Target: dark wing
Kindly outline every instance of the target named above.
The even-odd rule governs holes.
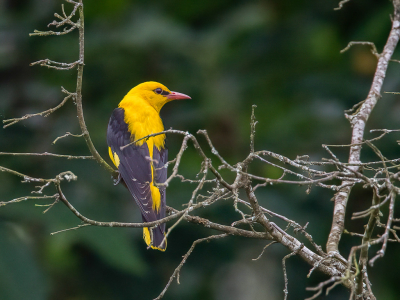
[[[167,179],[167,167],[166,165],[168,161],[168,150],[166,146],[159,151],[154,145],[153,156],[153,165],[155,172],[155,176],[154,180],[156,184],[164,183]],[[166,186],[158,185],[160,193],[161,199],[161,205],[158,216],[160,219],[165,217],[166,205]],[[164,233],[165,230],[165,223],[161,224],[161,228]]]
[[[156,212],[152,210],[152,200],[150,188],[150,183],[152,179],[151,174],[151,163],[147,157],[149,157],[149,151],[146,143],[140,146],[131,145],[121,150],[121,147],[131,143],[131,135],[128,130],[128,126],[124,120],[124,110],[120,108],[116,108],[113,112],[108,125],[107,134],[107,142],[112,152],[116,154],[119,161],[119,165],[117,161],[118,169],[125,183],[140,209],[142,214],[143,220],[147,222],[154,221],[158,219]]]

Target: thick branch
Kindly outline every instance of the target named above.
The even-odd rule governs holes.
[[[96,149],[90,137],[90,135],[86,125],[83,112],[82,101],[82,81],[83,77],[84,57],[84,22],[83,5],[82,0],[79,0],[79,4],[80,4],[78,9],[79,13],[79,18],[78,22],[79,26],[78,28],[79,32],[79,63],[77,69],[77,73],[76,100],[77,111],[79,124],[84,138],[89,149],[95,160],[105,169],[112,174],[114,178],[118,178],[118,173],[102,158]]]
[[[296,252],[306,262],[313,266],[318,264],[318,270],[332,277],[337,276],[342,277],[346,270],[346,266],[340,261],[335,259],[327,260],[322,263],[318,263],[324,258],[315,253],[305,246],[302,246],[301,242],[292,236],[291,236],[274,223],[269,221],[267,217],[263,214],[256,197],[250,184],[246,189],[246,193],[250,203],[254,211],[255,218],[266,230],[273,238],[287,248],[292,252]],[[350,286],[349,282],[345,281],[344,286]]]
[[[381,96],[380,93],[385,78],[388,65],[399,40],[400,36],[400,5],[398,0],[393,2],[395,10],[391,30],[386,44],[382,53],[379,57],[377,67],[369,93],[366,100],[362,104],[356,113],[348,117],[351,123],[353,129],[352,134],[351,144],[348,163],[356,164],[360,163],[361,145],[363,139],[366,123],[374,107]],[[344,229],[344,222],[347,203],[349,195],[354,184],[348,180],[342,183],[343,188],[335,194],[334,201],[335,203],[332,224],[328,239],[326,248],[328,253],[339,253],[338,247],[340,239]],[[360,166],[352,166],[348,168],[359,172]]]
[[[97,226],[106,227],[125,227],[134,228],[153,227],[177,218],[185,214],[186,210],[178,211],[172,208],[167,209],[175,214],[171,215],[159,220],[151,222],[137,223],[108,222],[101,222],[89,219],[78,212],[68,200],[62,192],[60,184],[56,182],[56,188],[59,195],[59,199],[80,219],[86,224]],[[257,232],[240,229],[230,226],[223,225],[212,222],[206,219],[195,216],[185,215],[184,219],[189,222],[204,226],[204,227],[217,230],[231,235],[235,235],[244,237],[260,239],[271,239],[271,235],[267,233]],[[190,212],[198,208],[203,207],[203,203],[199,203],[191,207]]]

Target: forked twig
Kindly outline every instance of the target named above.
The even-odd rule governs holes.
[[[221,234],[219,235],[214,235],[194,241],[191,247],[188,251],[184,256],[181,262],[170,277],[169,281],[168,282],[162,292],[153,300],[160,300],[165,294],[174,279],[177,278],[178,285],[180,283],[179,280],[179,275],[182,268],[184,264],[187,260],[190,255],[193,251],[196,246],[197,245],[202,242],[206,241],[210,241],[210,240],[223,238],[229,235],[225,234]]]

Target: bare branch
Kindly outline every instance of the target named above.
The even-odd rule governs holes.
[[[64,98],[60,104],[55,107],[39,113],[33,114],[28,114],[22,117],[18,118],[3,120],[3,123],[9,123],[5,125],[2,127],[5,128],[17,123],[23,120],[29,119],[29,118],[37,116],[42,116],[46,117],[48,116],[63,106],[70,98],[75,96],[75,94],[74,93],[70,93],[67,91],[62,87],[61,88],[64,93],[68,93],[68,95]]]
[[[67,29],[68,28],[64,28],[62,32],[54,31],[42,31],[34,30],[34,33],[29,34],[29,36],[43,36],[56,35],[58,36],[67,34],[71,32],[76,28],[80,28],[81,24],[79,21],[83,21],[82,15],[79,16],[81,17],[76,23],[72,21],[71,22],[71,18],[75,16],[77,9],[81,8],[83,12],[83,6],[82,1],[77,2],[70,0],[66,0],[66,2],[68,2],[72,4],[74,4],[74,8],[69,16],[67,16],[64,9],[64,5],[62,3],[62,9],[63,17],[56,13],[53,15],[57,18],[61,20],[62,21],[57,21],[55,20],[49,24],[48,23],[48,27],[53,26],[57,27],[58,28],[65,25],[70,25],[71,27]],[[83,26],[83,22],[82,22],[82,26]]]
[[[9,204],[16,203],[29,200],[36,200],[49,199],[53,199],[57,197],[58,196],[56,193],[55,195],[49,196],[27,196],[16,198],[12,200],[4,202],[0,202],[0,207]]]
[[[384,256],[385,252],[386,252],[387,244],[388,240],[394,213],[394,205],[396,196],[394,192],[392,192],[390,197],[389,212],[388,220],[386,225],[385,232],[379,240],[383,240],[382,247],[377,253],[369,262],[370,265],[373,266],[375,261],[379,258]]]
[[[83,5],[82,0],[78,2],[71,1],[71,3],[75,3],[76,6],[79,2],[78,8],[79,16],[79,29],[78,27],[79,35],[79,63],[77,67],[77,74],[76,95],[75,99],[76,103],[78,119],[82,134],[91,153],[95,160],[106,170],[111,173],[114,178],[118,178],[118,173],[101,157],[94,145],[90,137],[89,131],[88,131],[84,117],[83,111],[82,98],[82,82],[83,78],[84,56],[84,20]]]
[[[45,59],[41,60],[31,63],[30,66],[39,65],[45,67],[54,69],[59,70],[70,70],[80,64],[80,61],[76,61],[72,63],[65,63],[53,61],[49,59]]]
[[[277,241],[287,248],[292,252],[299,248],[298,255],[305,261],[311,265],[313,265],[322,259],[322,257],[316,254],[304,246],[300,247],[302,243],[292,236],[288,234],[274,223],[269,221],[263,213],[259,205],[256,197],[253,191],[251,186],[247,186],[246,189],[247,196],[252,207],[254,211],[255,220],[263,226],[267,232],[271,234],[273,240]],[[316,268],[319,270],[333,277],[342,277],[347,267],[340,261],[336,261],[338,262],[333,264],[328,264],[322,263]],[[346,280],[343,283],[345,286],[350,287],[351,283]]]
[[[70,136],[75,137],[83,137],[83,134],[78,134],[80,135],[73,134],[69,132],[68,131],[65,135],[57,137],[52,143],[54,144],[59,140],[66,137]]]
[[[90,226],[92,225],[90,224],[81,224],[83,225],[79,225],[71,228],[65,229],[50,233],[50,235],[54,235],[60,233],[61,233],[72,230],[76,230],[83,227]]]
[[[67,34],[71,32],[75,29],[77,28],[77,26],[73,26],[68,29],[64,28],[63,31],[60,32],[56,31],[44,31],[34,30],[34,33],[30,33],[29,36],[49,36],[54,35],[58,36]]]
[[[94,159],[94,157],[92,156],[82,156],[66,155],[50,153],[46,152],[42,153],[16,153],[0,152],[0,155],[17,156],[48,156],[61,158],[74,159]]]
[[[187,210],[179,211],[169,207],[167,207],[167,210],[172,213],[171,215],[159,220],[151,222],[137,223],[108,222],[103,222],[92,220],[84,216],[74,208],[72,204],[66,198],[61,189],[59,182],[55,181],[56,188],[59,194],[60,200],[80,219],[85,223],[96,226],[105,227],[125,227],[134,228],[153,227],[177,218],[183,215]],[[248,231],[230,226],[223,225],[212,222],[206,219],[195,216],[186,215],[184,219],[189,222],[201,225],[207,228],[214,229],[232,235],[236,235],[250,238],[263,239],[271,239],[270,235],[266,233]],[[199,208],[203,207],[203,203],[199,203],[189,208],[188,211],[192,211]]]
[[[311,297],[304,299],[307,300],[312,300],[317,298],[322,292],[324,287],[332,283],[334,283],[341,280],[341,278],[339,277],[331,277],[331,278],[323,282],[322,282],[315,287],[307,287],[306,290],[309,291],[316,291],[316,293]]]
[[[276,241],[271,241],[273,242],[268,243],[263,249],[259,256],[256,258],[251,260],[255,261],[260,259],[264,253],[267,248],[271,245],[277,243]]]
[[[334,8],[334,10],[338,10],[342,9],[343,5],[348,2],[350,2],[350,0],[342,0],[341,2],[340,0],[338,7],[336,8]]]
[[[351,143],[349,158],[349,163],[360,163],[361,146],[359,145],[363,140],[364,132],[366,123],[373,109],[377,103],[380,97],[380,93],[386,74],[388,64],[396,47],[400,37],[400,15],[398,5],[399,5],[396,1],[394,2],[395,10],[394,17],[392,23],[392,27],[386,44],[383,51],[379,56],[378,62],[372,85],[366,100],[362,104],[356,113],[349,117],[353,129]],[[341,184],[345,184],[346,186],[336,193],[334,201],[335,201],[335,205],[331,229],[326,246],[328,253],[333,252],[339,253],[338,246],[344,227],[344,219],[348,198],[353,185],[350,181],[345,181]],[[353,171],[358,171],[360,167],[350,167]]]
[[[287,259],[292,256],[297,255],[298,251],[305,245],[301,244],[299,247],[299,248],[285,256],[284,257],[282,260],[282,265],[284,276],[284,281],[285,285],[284,292],[284,300],[286,300],[288,295],[288,282],[286,266],[286,259]]]
[[[191,247],[188,251],[184,256],[181,262],[175,270],[171,276],[167,284],[163,290],[158,297],[157,297],[153,300],[157,300],[162,299],[175,277],[176,278],[179,285],[179,274],[181,269],[196,246],[198,244],[205,241],[209,241],[215,239],[219,239],[228,236],[227,234],[222,234],[220,235],[213,235],[205,238],[199,239],[194,242],[193,243]]]
[[[357,45],[367,45],[371,47],[372,48],[371,50],[372,54],[378,58],[378,59],[380,58],[380,54],[378,52],[376,47],[374,43],[366,41],[351,41],[345,48],[340,51],[340,53],[343,53],[350,49],[352,46]]]
[[[255,113],[254,112],[256,107],[257,107],[256,105],[252,105],[251,125],[250,143],[250,153],[254,153],[254,143],[255,133],[255,129],[257,122],[255,117]]]
[[[400,228],[392,224],[400,220],[394,217],[395,199],[400,190],[396,185],[400,180],[400,158],[392,159],[386,158],[372,142],[380,140],[389,133],[400,132],[400,129],[373,129],[380,134],[368,140],[363,138],[367,120],[379,99],[388,64],[395,48],[400,37],[400,0],[394,0],[395,12],[389,37],[381,55],[372,42],[350,42],[342,53],[356,45],[367,45],[379,60],[368,96],[344,113],[353,128],[351,142],[346,145],[322,145],[329,155],[329,159],[323,158],[319,161],[310,161],[309,155],[297,156],[295,160],[267,150],[255,151],[255,138],[256,128],[255,105],[252,106],[250,125],[250,149],[246,159],[235,164],[228,163],[217,150],[205,130],[198,130],[197,134],[205,138],[209,148],[205,152],[194,135],[184,131],[170,129],[148,135],[122,147],[121,150],[140,141],[163,134],[177,134],[182,136],[181,148],[174,158],[162,168],[174,164],[172,172],[165,182],[157,186],[165,189],[174,178],[194,184],[191,194],[180,211],[167,206],[168,217],[152,222],[140,223],[102,222],[84,217],[68,200],[61,187],[64,181],[77,180],[76,176],[69,170],[49,179],[32,177],[1,166],[0,171],[21,177],[24,183],[37,183],[31,193],[41,195],[20,197],[4,202],[0,202],[1,206],[28,200],[55,199],[51,204],[35,204],[40,207],[46,207],[44,213],[61,201],[82,223],[74,227],[55,231],[52,235],[88,226],[146,228],[151,228],[170,221],[175,220],[167,232],[165,238],[184,221],[223,233],[195,241],[169,279],[164,289],[156,299],[162,298],[175,278],[179,281],[179,274],[184,264],[198,243],[231,235],[270,241],[255,260],[260,259],[269,245],[280,243],[291,252],[282,259],[285,286],[284,299],[288,297],[288,283],[286,260],[295,254],[311,266],[307,278],[316,270],[328,275],[330,279],[320,283],[316,288],[307,288],[316,292],[310,299],[314,299],[326,288],[327,293],[337,285],[342,284],[351,291],[350,298],[375,299],[368,277],[368,251],[370,246],[379,244],[381,248],[369,262],[371,266],[380,257],[384,256],[389,242],[400,242],[397,232]],[[56,19],[47,26],[63,27],[62,31],[36,31],[31,35],[61,35],[79,29],[79,57],[75,62],[66,63],[45,59],[31,63],[57,70],[77,69],[76,91],[72,93],[62,89],[66,96],[59,105],[43,112],[3,121],[6,127],[35,116],[47,116],[63,106],[71,98],[76,102],[77,116],[81,132],[77,134],[67,133],[55,139],[53,143],[68,136],[84,138],[92,156],[79,156],[49,153],[16,153],[0,152],[0,156],[46,156],[73,159],[93,159],[112,175],[118,184],[118,173],[100,156],[91,139],[83,114],[82,87],[84,60],[84,20],[82,0],[65,0],[73,5],[71,13],[67,14],[62,4],[62,14],[54,14]],[[254,191],[275,184],[306,186],[306,194],[315,186],[334,191],[335,208],[327,245],[327,254],[307,231],[308,222],[303,226],[294,221],[261,206]],[[352,219],[370,217],[363,233],[349,232],[344,229],[344,220],[349,194],[355,184],[373,192],[372,205],[367,209],[354,213]],[[233,204],[233,208],[240,214],[229,226],[195,215],[201,209],[226,200]],[[179,173],[183,156],[187,148],[193,145],[202,161],[199,173],[194,178],[187,178]],[[343,258],[338,251],[339,242],[343,232],[356,237],[357,245],[351,248],[348,259]],[[253,171],[248,171],[253,164],[275,168],[279,173],[274,179]],[[375,161],[360,162],[361,147],[365,145],[369,146],[379,159]],[[349,162],[341,162],[331,147],[349,147]],[[220,169],[226,169],[235,175],[233,182],[227,181],[220,173]],[[51,196],[42,195],[46,188],[54,185],[58,193]],[[217,158],[217,165],[205,154],[209,149]],[[281,227],[271,221],[273,217],[287,222]],[[247,196],[247,201],[239,199],[244,190]],[[339,9],[350,0],[344,0],[339,3]],[[248,230],[240,229],[239,224]],[[212,173],[213,179],[207,179]]]

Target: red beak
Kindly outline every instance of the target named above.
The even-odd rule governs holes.
[[[191,99],[191,97],[185,94],[177,92],[171,91],[166,97],[170,100],[176,100],[187,99]]]

